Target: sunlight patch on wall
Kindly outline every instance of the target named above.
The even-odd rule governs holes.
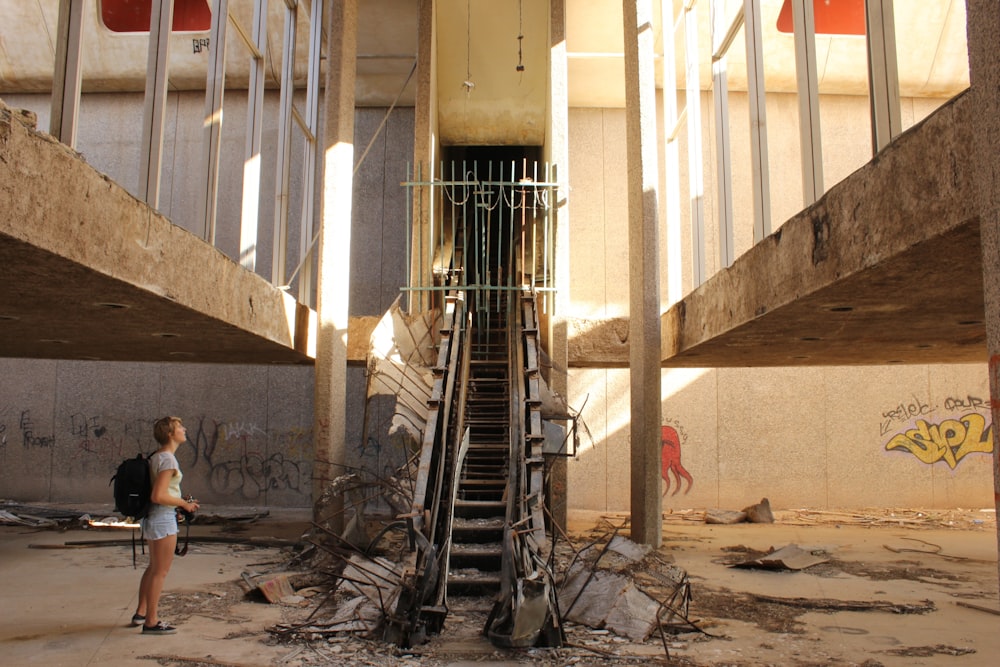
[[[661,400],[664,400],[682,391],[697,380],[706,374],[712,369],[680,368],[678,369],[669,369],[661,373]]]

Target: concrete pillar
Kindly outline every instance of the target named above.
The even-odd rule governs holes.
[[[631,458],[631,508],[632,540],[657,547],[661,544],[660,441],[661,411],[661,368],[658,212],[658,181],[654,63],[654,41],[651,0],[623,0],[625,56],[627,168],[629,247],[629,324],[631,415],[630,432]]]
[[[566,200],[569,191],[568,84],[566,36],[566,0],[550,0],[549,41],[550,51],[549,125],[546,140],[547,161],[556,167],[556,177],[559,185],[555,234],[555,292],[549,318],[548,349],[553,366],[547,379],[551,389],[568,398],[568,338],[566,317],[570,304],[570,281],[569,208]],[[552,521],[564,531],[567,526],[567,460],[558,456],[550,462],[548,496]]]
[[[356,70],[357,0],[326,0],[327,47],[322,167],[323,177],[320,224],[317,300],[318,329],[315,367],[314,422],[315,451],[313,493],[316,522],[339,534],[343,532],[343,498],[332,498],[330,504],[321,507],[318,503],[329,481],[344,472],[345,452],[346,374],[353,174],[354,97]]]
[[[970,73],[970,85],[974,103],[969,119],[975,125],[972,129],[976,137],[974,153],[965,158],[976,167],[972,170],[978,180],[976,208],[980,219],[984,285],[985,319],[988,345],[992,420],[995,506],[1000,514],[1000,425],[1000,154],[997,150],[1000,140],[1000,53],[997,48],[996,36],[1000,33],[1000,5],[994,0],[967,0],[967,27]],[[997,532],[998,553],[1000,551],[1000,522]]]
[[[430,181],[437,158],[435,142],[437,108],[436,103],[436,49],[434,0],[418,0],[417,74],[414,119],[414,167],[413,180]],[[429,235],[431,211],[431,196],[418,197],[420,189],[414,189],[411,214],[413,223],[411,233],[410,286],[429,285],[431,278],[431,268],[425,260],[430,241]],[[430,292],[410,292],[408,303],[411,313],[431,308]],[[423,189],[429,195],[430,189]],[[418,177],[417,169],[422,169]]]

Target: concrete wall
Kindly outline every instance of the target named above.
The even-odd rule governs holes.
[[[776,507],[912,506],[933,508],[990,506],[992,483],[991,442],[975,429],[990,427],[986,365],[775,369],[663,370],[664,424],[672,428],[665,508],[742,507],[767,495]],[[120,458],[152,448],[151,423],[159,416],[176,413],[188,424],[191,443],[180,450],[186,490],[213,504],[303,506],[310,504],[313,372],[307,368],[0,360],[0,498],[70,502],[110,502],[108,480]],[[625,314],[628,304],[624,113],[617,109],[573,109],[570,115],[572,317],[595,318]],[[379,315],[389,307],[404,279],[405,166],[413,151],[413,109],[397,109],[356,175],[352,261],[351,314]],[[570,404],[582,407],[590,435],[569,467],[569,508],[604,511],[629,509],[629,385],[626,369],[571,369]],[[80,151],[90,163],[132,189],[138,155],[140,95],[85,95],[82,112]],[[199,120],[203,102],[200,94],[172,95],[161,208],[183,225],[195,225],[191,188],[201,159]],[[363,367],[348,371],[347,439],[350,464],[383,475],[401,462],[401,453],[364,432],[378,429],[391,417],[391,405],[382,401],[365,409]],[[825,99],[823,122],[828,186],[868,160],[867,107],[864,98]],[[797,172],[790,176],[785,168],[798,164],[797,127],[791,98],[769,100],[773,205],[777,222],[800,208]],[[232,257],[237,251],[243,133],[240,93],[227,94],[219,246]],[[269,276],[273,193],[263,191],[258,272]],[[356,122],[356,156],[361,154],[384,116],[385,109],[359,109]],[[6,96],[6,103],[38,112],[40,127],[47,127],[48,96]],[[746,112],[733,96],[734,160],[739,165],[748,150],[735,127]],[[907,117],[914,123],[936,107],[935,100],[906,100]],[[737,171],[737,218],[745,221],[748,175]],[[713,147],[710,98],[703,99],[706,163]],[[706,169],[706,219],[713,220],[714,172]],[[717,269],[713,225],[708,225],[709,271]],[[264,154],[274,150],[276,128],[266,127]],[[749,232],[737,230],[738,253],[749,247]],[[683,255],[690,258],[690,232],[684,222]],[[273,178],[265,159],[263,183]],[[681,272],[689,289],[689,266]]]
[[[0,498],[39,501],[102,503],[110,501],[109,479],[122,458],[153,449],[152,423],[165,413],[180,416],[188,427],[190,442],[177,452],[185,474],[184,490],[211,504],[310,506],[313,448],[313,369],[300,367],[78,362],[0,359]],[[405,193],[401,187],[412,152],[412,109],[397,109],[390,116],[355,177],[354,233],[352,237],[351,315],[377,316],[387,311],[405,277]],[[141,129],[142,94],[86,94],[82,102],[78,151],[93,166],[135,193]],[[171,94],[166,125],[160,209],[176,223],[199,234],[197,187],[200,178],[202,93]],[[232,90],[226,94],[217,244],[231,258],[238,258],[246,93]],[[349,369],[347,422],[348,464],[379,471],[399,464],[399,457],[362,435],[364,424],[381,424],[392,415],[383,401],[364,412],[365,376],[361,367]],[[267,94],[270,123],[264,130],[257,272],[270,279],[273,238],[275,125],[276,92]],[[386,108],[358,109],[356,121],[356,153],[359,158],[385,117]],[[45,95],[8,95],[5,103],[37,112],[39,128],[48,128],[49,102]],[[298,261],[298,203],[291,206],[290,271]],[[301,190],[302,138],[293,148],[293,197]]]
[[[202,366],[175,364],[106,363],[6,359],[0,365],[0,496],[19,500],[79,503],[110,502],[109,480],[121,459],[155,449],[151,425],[160,415],[180,415],[188,429],[189,442],[177,451],[184,474],[183,490],[210,504],[261,506],[304,506],[310,503],[312,432],[312,369],[277,367]]]
[[[704,507],[741,508],[768,496],[774,507],[862,507],[866,506],[983,507],[992,506],[992,448],[987,367],[985,363],[925,366],[663,370],[663,425],[671,427],[664,490],[664,510]],[[570,115],[571,310],[567,316],[589,319],[626,315],[628,310],[625,115],[621,109],[572,109]],[[629,508],[629,383],[626,369],[572,369],[569,381],[571,406],[581,407],[592,437],[584,435],[582,451],[569,465],[568,505],[576,510],[619,511]],[[776,95],[767,100],[773,230],[802,207],[795,97]],[[823,97],[822,118],[825,181],[828,187],[871,160],[867,98]],[[730,97],[737,256],[752,244],[749,144],[745,96]],[[715,143],[711,96],[703,95],[705,252],[708,275],[718,270],[714,162]],[[691,290],[691,237],[687,167],[688,140],[680,137],[682,291]],[[907,98],[902,104],[904,124],[909,127],[933,111],[944,100]],[[661,257],[661,298],[666,308],[670,254],[664,246]],[[659,237],[669,239],[664,226]]]

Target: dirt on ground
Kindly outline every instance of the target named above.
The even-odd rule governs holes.
[[[861,665],[865,667],[937,663],[958,658],[957,666],[987,664],[997,638],[970,631],[947,636],[926,630],[955,624],[934,618],[962,612],[995,627],[997,602],[996,553],[981,545],[995,542],[995,517],[987,512],[894,510],[826,512],[804,511],[776,512],[773,525],[705,526],[703,513],[689,512],[664,516],[664,545],[638,559],[622,557],[606,548],[613,539],[628,536],[627,518],[610,514],[571,524],[569,533],[557,540],[553,570],[559,580],[573,564],[624,576],[668,612],[646,638],[625,637],[608,628],[564,621],[565,642],[559,648],[501,649],[491,646],[481,634],[492,605],[491,598],[450,598],[443,631],[417,646],[401,648],[380,640],[376,622],[357,611],[354,626],[348,630],[337,611],[357,601],[358,593],[342,590],[337,562],[312,544],[303,550],[284,550],[281,558],[254,564],[255,577],[224,583],[197,593],[166,593],[162,612],[180,623],[197,616],[226,617],[233,626],[232,639],[254,637],[287,650],[280,664],[292,667],[337,664],[368,665],[464,665],[483,662],[544,665],[629,665],[648,663],[688,666],[815,665]],[[813,562],[803,569],[744,567],[803,537],[817,540],[800,551]],[[241,604],[275,604],[282,606],[282,622],[265,630],[242,630]],[[372,556],[399,563],[407,553],[405,534],[386,531]],[[288,585],[281,600],[268,601],[257,583],[280,581]],[[976,547],[965,547],[970,536]]]

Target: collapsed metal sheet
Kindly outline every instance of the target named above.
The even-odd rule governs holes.
[[[644,641],[655,628],[659,603],[637,588],[629,579],[624,576],[601,570],[591,572],[584,568],[578,568],[571,572],[559,593],[559,603],[564,619],[596,628],[606,628],[635,641]]]
[[[391,395],[396,397],[396,407],[389,435],[396,436],[403,433],[414,442],[419,442],[427,421],[428,405],[434,382],[432,368],[436,360],[437,352],[433,333],[440,324],[440,312],[435,310],[410,315],[402,311],[398,296],[371,333],[368,357],[368,398],[378,395]]]
[[[777,550],[773,550],[766,555],[755,558],[730,566],[736,568],[783,570],[799,570],[828,561],[828,558],[804,550],[794,544],[790,544]]]

